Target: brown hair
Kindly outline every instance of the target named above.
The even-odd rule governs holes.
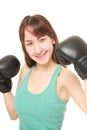
[[[54,47],[52,57],[55,62],[58,63],[60,62],[56,59],[55,53],[55,49],[59,42],[58,41],[57,35],[56,34],[53,28],[49,22],[44,16],[40,15],[34,15],[32,16],[28,16],[24,17],[24,18],[21,23],[19,29],[19,37],[22,44],[22,46],[25,58],[25,61],[29,67],[31,67],[37,63],[31,59],[26,51],[24,43],[24,38],[25,34],[24,33],[25,29],[29,26],[30,27],[32,27],[33,31],[32,33],[37,37],[41,37],[42,36],[47,35],[55,41],[55,44],[53,44],[53,49]]]

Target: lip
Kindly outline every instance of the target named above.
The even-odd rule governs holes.
[[[45,57],[47,53],[46,51],[43,55],[40,55],[36,56],[39,60],[43,60]]]

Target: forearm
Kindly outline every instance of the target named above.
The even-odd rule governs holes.
[[[87,92],[87,77],[84,81],[83,79],[85,89]]]
[[[83,83],[84,83],[84,94],[85,94],[85,100],[86,100],[85,104],[86,103],[86,106],[87,106],[87,78],[85,80],[83,80]],[[87,107],[86,108],[87,108]]]
[[[6,107],[10,117],[12,120],[16,120],[18,117],[17,113],[15,112],[14,103],[14,97],[11,91],[9,92],[3,94],[3,95]]]

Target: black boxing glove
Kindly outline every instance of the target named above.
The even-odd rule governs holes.
[[[3,75],[7,78],[11,78],[17,74],[20,68],[20,63],[16,56],[10,55],[8,55],[4,57],[0,60],[0,73]]]
[[[68,65],[72,63],[74,64],[74,67],[78,74],[82,79],[86,79],[87,77],[87,45],[85,41],[81,38],[78,36],[72,36],[68,38],[61,42],[57,47],[55,51],[57,60],[61,63],[60,64],[64,65]]]
[[[9,92],[11,90],[12,86],[12,82],[10,78],[5,78],[1,73],[0,75],[0,92],[5,93]]]

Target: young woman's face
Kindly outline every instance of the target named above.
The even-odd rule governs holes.
[[[46,64],[52,59],[53,47],[54,42],[50,37],[46,35],[39,38],[35,37],[37,36],[32,35],[32,33],[28,32],[30,31],[25,30],[25,36],[24,41],[26,42],[24,42],[26,50],[32,60],[34,60],[36,63],[41,64]]]

